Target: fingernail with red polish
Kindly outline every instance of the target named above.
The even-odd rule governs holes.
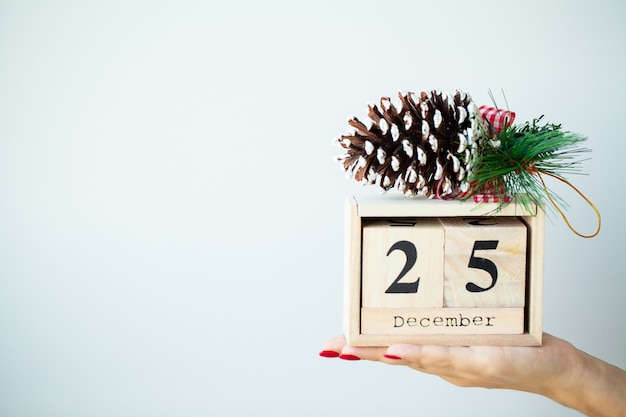
[[[342,354],[338,356],[340,359],[352,361],[357,361],[361,359],[357,356],[349,354]]]
[[[328,358],[335,358],[340,356],[341,355],[337,352],[330,350],[324,350],[319,353],[320,356]]]
[[[395,360],[400,360],[403,358],[393,355],[389,354],[385,354],[384,357],[388,359]]]

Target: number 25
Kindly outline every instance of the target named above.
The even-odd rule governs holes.
[[[466,290],[475,293],[487,291],[494,287],[497,281],[498,275],[497,266],[491,260],[476,256],[475,252],[481,250],[496,250],[499,242],[498,240],[485,240],[481,241],[475,241],[467,268],[479,269],[486,271],[490,276],[492,280],[491,284],[487,287],[481,287],[472,282],[466,283]],[[404,283],[400,281],[409,271],[415,264],[417,260],[417,250],[414,244],[408,241],[397,241],[388,251],[387,256],[398,249],[406,254],[406,262],[403,268],[397,277],[384,293],[417,293],[419,285],[420,278],[413,282]]]

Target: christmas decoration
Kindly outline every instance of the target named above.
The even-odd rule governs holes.
[[[363,122],[354,116],[347,121],[352,131],[334,140],[346,152],[336,158],[348,176],[363,184],[377,185],[384,192],[394,188],[406,195],[443,199],[472,199],[477,202],[497,202],[498,208],[514,199],[525,207],[534,204],[543,208],[548,201],[561,215],[572,231],[582,237],[593,237],[600,231],[600,214],[594,205],[575,187],[565,179],[564,175],[581,172],[581,155],[590,150],[581,146],[587,137],[563,130],[559,124],[542,123],[543,116],[519,125],[514,125],[515,113],[495,107],[481,106],[477,108],[468,93],[457,90],[453,95],[435,90],[430,92],[398,94],[399,102],[393,104],[389,97],[381,97],[379,105],[368,105],[367,121]],[[565,203],[546,187],[543,176],[549,176],[570,186],[594,209],[598,218],[598,229],[591,235],[582,235],[573,229],[560,207]]]
[[[346,172],[358,182],[377,185],[384,191],[395,188],[407,195],[443,198],[459,196],[469,190],[468,176],[471,171],[472,149],[475,145],[475,107],[467,93],[458,91],[453,95],[434,91],[423,92],[419,95],[399,93],[400,102],[396,105],[387,97],[380,98],[380,106],[368,105],[368,121],[364,123],[354,116],[348,122],[353,129],[351,134],[343,135],[335,141],[347,152],[338,158]]]

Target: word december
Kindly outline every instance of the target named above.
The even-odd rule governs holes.
[[[460,327],[479,326],[494,327],[492,320],[495,320],[495,317],[474,316],[473,318],[466,317],[459,313],[458,317],[444,317],[438,316],[432,317],[424,317],[420,318],[416,317],[412,317],[394,316],[394,328],[403,327],[403,326],[414,327],[418,326],[426,328],[431,326],[442,327]]]

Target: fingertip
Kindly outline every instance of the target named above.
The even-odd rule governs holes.
[[[395,344],[389,346],[386,351],[386,355],[392,356],[388,359],[392,359],[392,357],[406,359],[419,354],[422,350],[423,346],[421,345],[405,344]]]
[[[351,361],[357,361],[362,359],[358,356],[351,354],[340,354],[339,357],[341,359]]]
[[[321,350],[323,351],[319,352],[319,356],[327,358],[336,358],[340,356],[340,353],[333,350]]]
[[[345,337],[342,335],[330,339],[325,342],[321,347],[321,351],[319,352],[319,356],[327,358],[335,358],[339,356],[343,349],[346,344]]]

